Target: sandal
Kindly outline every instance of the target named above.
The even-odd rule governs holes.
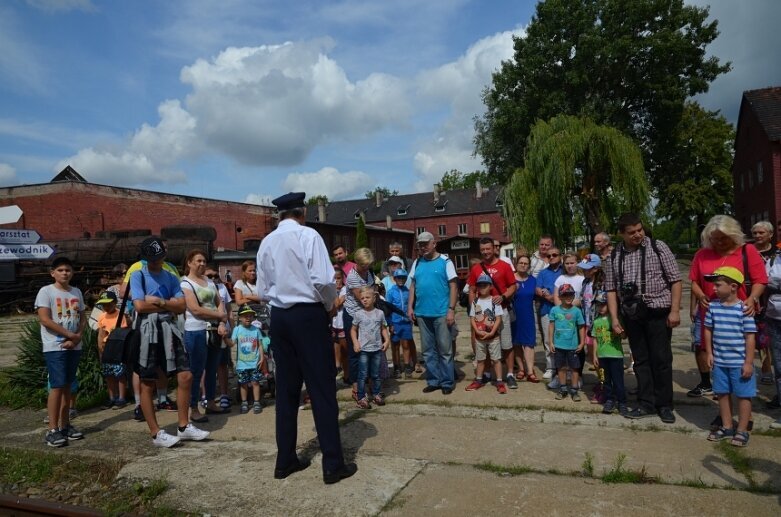
[[[525,372],[518,372],[518,373],[516,376],[516,380],[519,381],[523,381],[527,376]]]
[[[750,433],[746,432],[736,431],[730,442],[731,445],[737,447],[744,447],[748,445],[749,439],[749,434]]]
[[[707,438],[709,441],[716,442],[721,441],[725,439],[732,438],[736,435],[734,429],[727,429],[723,427],[720,427],[714,431],[710,432]]]
[[[219,404],[222,409],[230,408],[231,407],[231,403],[230,398],[226,395],[222,395],[219,400]]]
[[[539,383],[540,381],[534,373],[530,373],[526,378],[528,382],[535,383]]]

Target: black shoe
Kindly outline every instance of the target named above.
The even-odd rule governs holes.
[[[443,395],[448,395],[452,393],[453,391],[453,389],[451,388],[442,388],[442,391]]]
[[[275,468],[274,473],[274,479],[284,479],[296,472],[301,471],[305,469],[312,463],[308,460],[300,457],[298,457],[296,461],[286,468],[284,469]]]
[[[652,416],[654,416],[655,413],[648,411],[642,407],[638,407],[628,412],[624,417],[631,419],[640,419]]]
[[[440,389],[441,388],[437,386],[427,385],[427,386],[423,388],[422,392],[425,393],[430,393],[436,391]]]
[[[325,484],[332,484],[337,483],[343,479],[349,478],[356,473],[357,469],[357,465],[354,463],[347,463],[339,469],[333,472],[324,472],[323,476],[323,480]]]
[[[663,407],[658,410],[658,414],[663,423],[671,424],[676,422],[676,418],[671,408],[667,407]]]
[[[711,395],[713,391],[711,386],[699,384],[691,390],[687,392],[687,396],[692,397],[701,397]]]
[[[781,409],[781,401],[780,403],[779,398],[776,394],[776,396],[765,404],[765,408],[768,409]]]

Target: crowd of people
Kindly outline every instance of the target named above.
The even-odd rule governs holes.
[[[240,414],[262,412],[262,389],[274,389],[278,454],[274,477],[281,479],[307,467],[309,460],[295,455],[296,421],[303,390],[312,409],[323,455],[324,482],[332,484],[352,475],[358,467],[344,461],[338,427],[337,384],[351,388],[355,404],[362,409],[385,405],[384,382],[423,374],[423,393],[452,394],[459,379],[455,366],[456,309],[460,302],[468,311],[473,374],[464,387],[470,392],[492,385],[500,396],[518,388],[519,381],[546,382],[556,400],[582,401],[584,368],[590,365],[598,380],[589,398],[606,413],[636,419],[657,416],[665,423],[674,423],[671,330],[681,324],[682,278],[674,255],[665,243],[649,236],[638,214],[624,213],[616,223],[619,239],[614,245],[606,232],[596,235],[591,253],[563,253],[550,236],[542,234],[533,253],[518,247],[512,261],[500,256],[499,243],[489,238],[480,239],[480,259],[473,261],[462,291],[452,259],[438,251],[436,238],[428,231],[416,235],[416,259],[405,257],[401,243],[390,244],[388,258],[379,265],[370,249],[360,247],[351,254],[343,244],[328,251],[319,235],[304,225],[303,193],[291,193],[273,201],[280,211],[280,226],[262,241],[256,261],[246,261],[231,293],[201,249],[188,252],[182,277],[166,260],[165,242],[153,236],[142,243],[137,264],[116,266],[116,282],[96,302],[104,309],[98,323],[98,346],[102,355],[117,328],[134,329],[130,360],[102,362],[109,398],[104,409],[125,407],[132,391],[136,405],[133,418],[147,423],[154,446],[169,447],[183,440],[203,441],[210,433],[195,426],[232,409],[228,371],[232,364],[240,395]],[[692,349],[701,380],[687,395],[716,397],[720,404],[708,440],[728,440],[735,446],[747,446],[753,421],[751,399],[756,395],[755,350],[762,354],[760,382],[776,384],[777,393],[767,406],[778,409],[781,390],[781,268],[771,223],[759,222],[752,229],[754,244],[747,243],[739,224],[729,216],[714,216],[702,230],[702,247],[695,255],[690,268]],[[67,258],[56,258],[51,265],[52,284],[41,289],[36,300],[49,379],[47,444],[57,448],[84,436],[70,423],[71,390],[80,356],[86,308],[81,292],[70,284],[74,267]],[[177,411],[177,433],[169,434],[157,424],[156,410]],[[628,372],[637,378],[637,390],[629,393],[623,379]],[[168,397],[168,378],[177,377],[176,403]],[[535,347],[542,342],[545,365],[535,365]],[[732,395],[737,398],[737,422],[733,421]],[[626,364],[626,342],[631,360]],[[781,429],[781,418],[771,426]]]

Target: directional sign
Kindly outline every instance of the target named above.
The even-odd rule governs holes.
[[[49,258],[55,251],[52,247],[47,244],[40,243],[38,244],[0,244],[0,261],[16,260],[45,259]]]
[[[22,210],[16,205],[12,205],[8,206],[0,207],[0,224],[7,224],[16,223],[22,215]]]
[[[0,229],[0,244],[36,244],[41,238],[37,231],[25,229]]]

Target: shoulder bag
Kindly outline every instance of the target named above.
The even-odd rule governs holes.
[[[101,362],[105,364],[130,364],[132,363],[140,345],[140,333],[132,324],[127,327],[121,327],[121,318],[126,317],[125,310],[131,289],[130,289],[129,281],[123,296],[115,328],[109,333],[103,353],[101,357]],[[145,280],[143,271],[139,271],[143,288],[145,291]]]

